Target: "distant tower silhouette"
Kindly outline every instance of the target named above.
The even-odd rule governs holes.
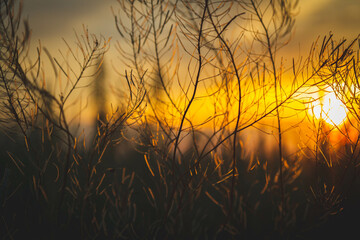
[[[106,84],[106,70],[104,62],[102,59],[98,59],[97,67],[101,66],[100,67],[96,76],[93,83],[93,88],[94,86],[93,93],[93,98],[96,115],[96,122],[97,120],[97,116],[99,116],[99,120],[104,122],[106,119],[106,97],[107,93]]]

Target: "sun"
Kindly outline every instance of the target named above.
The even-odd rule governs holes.
[[[326,89],[326,91],[322,97],[315,101],[311,103],[310,102],[309,113],[316,117],[315,118],[323,120],[329,124],[337,126],[342,124],[345,120],[347,116],[347,109],[345,105],[337,98],[335,93],[330,89]]]

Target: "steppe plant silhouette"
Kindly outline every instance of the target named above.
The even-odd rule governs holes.
[[[1,103],[0,124],[2,136],[0,197],[1,237],[10,239],[34,236],[42,238],[127,239],[216,239],[277,237],[290,238],[311,236],[317,230],[316,226],[340,212],[345,198],[352,196],[358,183],[358,144],[359,140],[358,87],[359,66],[357,38],[348,44],[345,40],[337,42],[332,35],[324,37],[323,41],[315,41],[306,57],[295,59],[286,64],[280,51],[291,39],[298,2],[287,0],[196,1],[180,0],[148,1],[118,0],[112,11],[114,18],[114,32],[120,39],[114,44],[123,63],[112,67],[121,74],[115,85],[109,81],[103,64],[105,56],[110,49],[110,39],[91,34],[84,25],[82,34],[75,33],[76,48],[65,42],[67,48],[61,51],[61,59],[53,57],[48,49],[38,45],[36,58],[30,57],[30,26],[21,19],[21,3],[10,0],[0,2],[0,93]],[[285,147],[286,133],[306,120],[307,107],[302,97],[315,87],[322,88],[330,86],[349,111],[347,123],[342,126],[325,126],[324,121],[309,117],[314,135],[297,152],[289,154]],[[276,142],[273,153],[265,156],[265,146],[259,151],[248,151],[247,137],[250,129],[273,136]],[[82,127],[82,115],[89,108],[97,110],[94,127]],[[289,110],[305,117],[290,127],[286,123]],[[78,104],[87,90],[93,93],[95,106]],[[329,136],[336,131],[344,140],[340,147],[335,146]],[[303,108],[293,108],[294,104],[302,104]],[[113,87],[113,93],[108,91],[110,83]],[[50,68],[43,65],[46,60]]]

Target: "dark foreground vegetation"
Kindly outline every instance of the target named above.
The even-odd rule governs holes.
[[[0,237],[4,239],[272,239],[280,238],[301,239],[354,236],[357,232],[357,218],[360,212],[359,169],[360,120],[359,39],[336,41],[332,35],[319,38],[304,57],[284,62],[278,51],[287,44],[295,21],[296,1],[285,0],[195,1],[180,0],[148,1],[119,0],[113,10],[115,30],[121,39],[110,50],[116,47],[123,62],[113,68],[121,74],[115,83],[107,82],[103,59],[109,49],[109,40],[92,35],[84,27],[84,32],[75,36],[77,46],[63,50],[63,59],[54,58],[46,48],[38,45],[36,58],[30,56],[30,30],[27,22],[23,22],[19,2],[4,0],[0,2],[0,147]],[[314,88],[331,89],[349,110],[346,122],[340,126],[331,126],[324,121],[310,117],[305,102],[312,101],[301,97]],[[289,126],[287,119],[290,112],[297,117],[290,129],[306,121],[311,133],[306,142],[298,145],[298,151],[290,152],[285,148]],[[245,147],[253,145],[249,129],[272,135],[276,142],[271,151],[265,151],[266,146],[259,140],[257,151],[250,151]],[[88,108],[96,109],[97,115],[92,124],[84,124],[82,114]],[[80,105],[80,94],[91,90],[92,103]],[[330,137],[335,131],[337,135],[336,141]],[[116,99],[111,105],[107,99]]]

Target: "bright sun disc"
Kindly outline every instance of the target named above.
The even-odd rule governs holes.
[[[319,100],[314,101],[310,105],[309,112],[313,115],[318,119],[322,119],[328,123],[332,125],[339,125],[343,123],[346,118],[347,114],[347,110],[345,105],[338,99],[333,91],[332,91],[325,93],[325,95]]]

